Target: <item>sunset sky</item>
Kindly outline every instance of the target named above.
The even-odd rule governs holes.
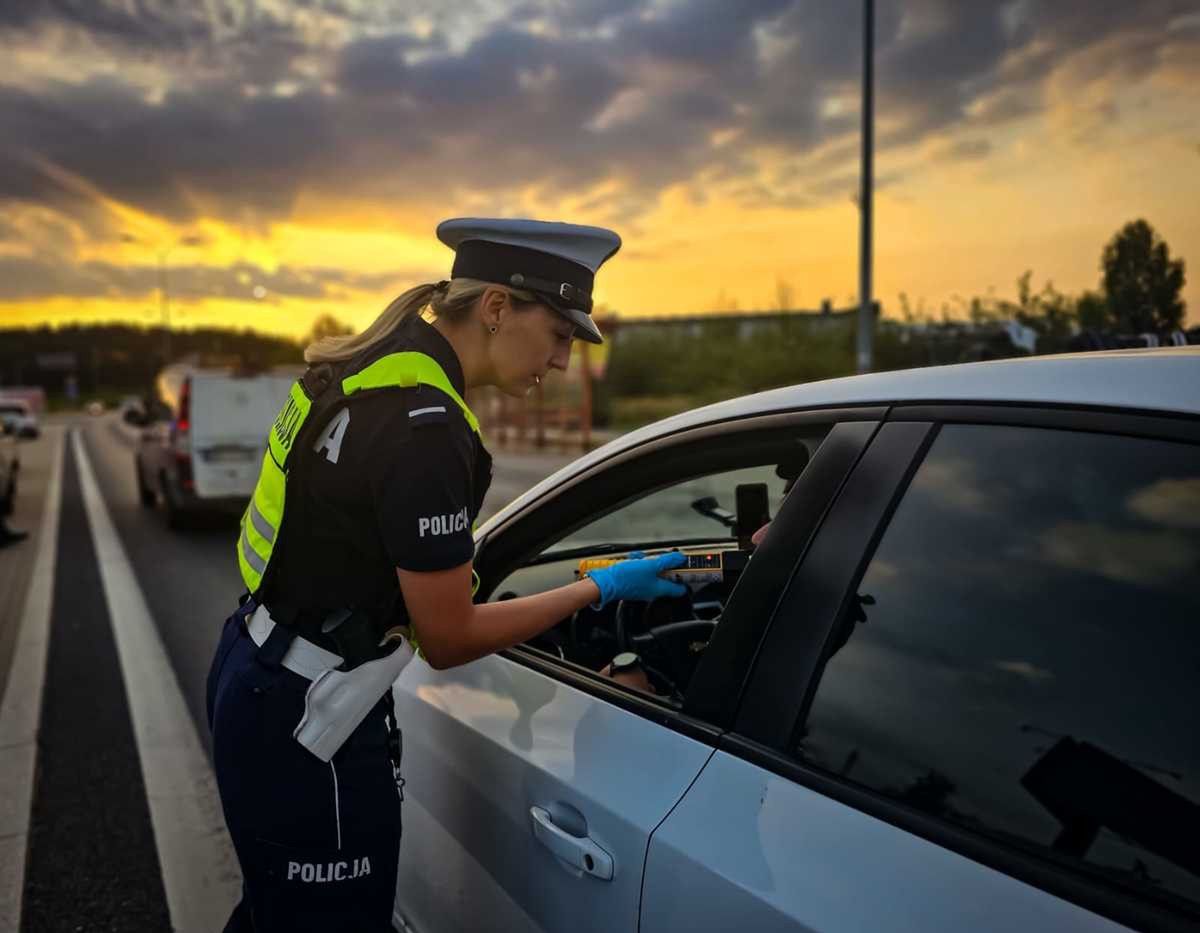
[[[159,256],[167,269],[173,326],[218,323],[299,336],[323,312],[362,327],[401,289],[446,275],[452,256],[432,234],[440,218],[463,215],[529,216],[612,226],[626,243],[598,278],[597,299],[623,315],[758,309],[856,301],[861,3],[851,0],[55,0],[6,0],[0,11],[0,326],[107,320],[157,323]],[[1014,281],[1025,269],[1069,292],[1098,285],[1101,247],[1124,222],[1144,216],[1188,263],[1185,296],[1193,325],[1200,314],[1200,0],[877,0],[876,294],[888,315],[900,313],[899,293],[932,312],[961,295],[1014,295]]]

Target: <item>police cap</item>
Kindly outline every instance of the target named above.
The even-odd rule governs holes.
[[[591,317],[594,276],[599,267],[620,249],[621,241],[616,232],[603,228],[565,223],[517,219],[456,218],[444,221],[437,228],[438,238],[457,252],[450,278],[468,278],[505,285],[533,292],[549,306],[570,320],[581,338],[592,343],[602,343],[602,337]]]

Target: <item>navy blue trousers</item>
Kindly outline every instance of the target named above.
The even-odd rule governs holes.
[[[227,620],[208,678],[207,700],[216,775],[225,817],[243,873],[243,895],[225,928],[226,933],[249,931],[393,933],[392,916],[401,832],[400,795],[388,750],[387,707],[381,699],[330,762],[323,762],[293,739],[292,732],[302,716],[308,680],[278,665],[290,635],[278,625],[260,649],[244,628],[248,604]]]

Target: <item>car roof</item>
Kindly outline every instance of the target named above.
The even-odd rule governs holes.
[[[750,416],[787,411],[912,402],[1039,404],[1144,410],[1200,415],[1200,345],[1026,357],[857,375],[778,388],[697,408],[629,432],[586,454],[525,492],[480,528],[481,532],[566,478],[648,440],[708,424]]]

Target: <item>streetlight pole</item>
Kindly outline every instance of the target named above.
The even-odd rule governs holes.
[[[169,254],[178,245],[186,245],[182,241],[165,246],[157,245],[159,300],[159,309],[164,333],[163,338],[163,348],[164,366],[170,364],[172,351],[171,342],[169,294],[166,262]],[[127,243],[149,245],[140,237],[131,233],[125,232],[120,235],[120,241]]]
[[[863,81],[861,115],[862,127],[861,131],[860,218],[860,256],[859,283],[860,303],[857,333],[856,364],[858,373],[868,372],[872,369],[874,317],[872,294],[873,202],[873,152],[874,142],[873,109],[874,0],[864,0],[863,18],[864,22],[863,41]]]
[[[167,275],[166,260],[170,251],[170,247],[158,250],[159,271],[160,308],[164,331],[164,366],[170,365],[172,352],[171,343],[169,296],[167,286]]]

